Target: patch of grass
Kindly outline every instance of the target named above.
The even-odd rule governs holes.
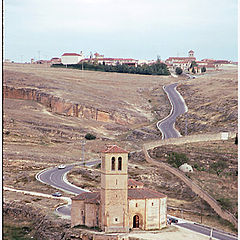
[[[3,227],[3,240],[30,240],[36,239],[29,236],[29,233],[31,233],[31,228],[27,226],[25,226],[21,227],[8,224],[4,224]]]
[[[232,203],[230,199],[229,198],[225,198],[223,197],[216,200],[220,203],[220,204],[224,210],[231,210],[232,208]]]
[[[173,167],[178,168],[183,164],[188,162],[189,160],[186,155],[187,154],[181,153],[173,152],[169,154],[167,162],[169,162],[167,163],[173,166]]]

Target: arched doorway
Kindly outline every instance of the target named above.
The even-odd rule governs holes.
[[[137,215],[136,214],[133,218],[133,228],[139,228],[139,216]]]

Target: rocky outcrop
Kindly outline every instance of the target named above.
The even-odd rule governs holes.
[[[35,101],[42,104],[48,108],[48,110],[54,113],[62,114],[67,116],[71,116],[78,117],[86,119],[90,119],[102,122],[115,123],[123,125],[133,124],[139,122],[139,118],[138,118],[127,113],[120,112],[114,111],[109,111],[98,109],[92,106],[86,106],[79,103],[74,103],[41,91],[39,89],[27,88],[16,88],[7,86],[3,86],[3,94],[4,98],[18,99]]]

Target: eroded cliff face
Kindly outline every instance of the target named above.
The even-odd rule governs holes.
[[[16,99],[29,100],[35,101],[42,104],[48,108],[48,110],[54,113],[62,114],[67,116],[71,116],[78,117],[86,119],[90,119],[102,122],[115,123],[123,125],[133,124],[141,121],[135,116],[131,116],[130,114],[114,111],[110,111],[102,110],[95,108],[91,106],[86,106],[79,103],[74,103],[41,91],[37,89],[29,88],[16,88],[7,86],[3,86],[3,97],[6,98]]]

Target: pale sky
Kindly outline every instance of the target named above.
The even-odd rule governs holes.
[[[237,61],[238,28],[237,24],[238,0],[110,0],[4,0],[3,5],[4,44],[3,53],[4,59],[10,59],[17,62],[30,62],[30,58],[39,59],[50,59],[54,57],[60,57],[65,52],[83,53],[88,57],[90,53],[98,52],[106,57],[117,57],[141,59],[156,59],[158,55],[164,60],[170,56],[187,56],[188,50],[194,50],[198,60],[205,58],[224,59]]]

